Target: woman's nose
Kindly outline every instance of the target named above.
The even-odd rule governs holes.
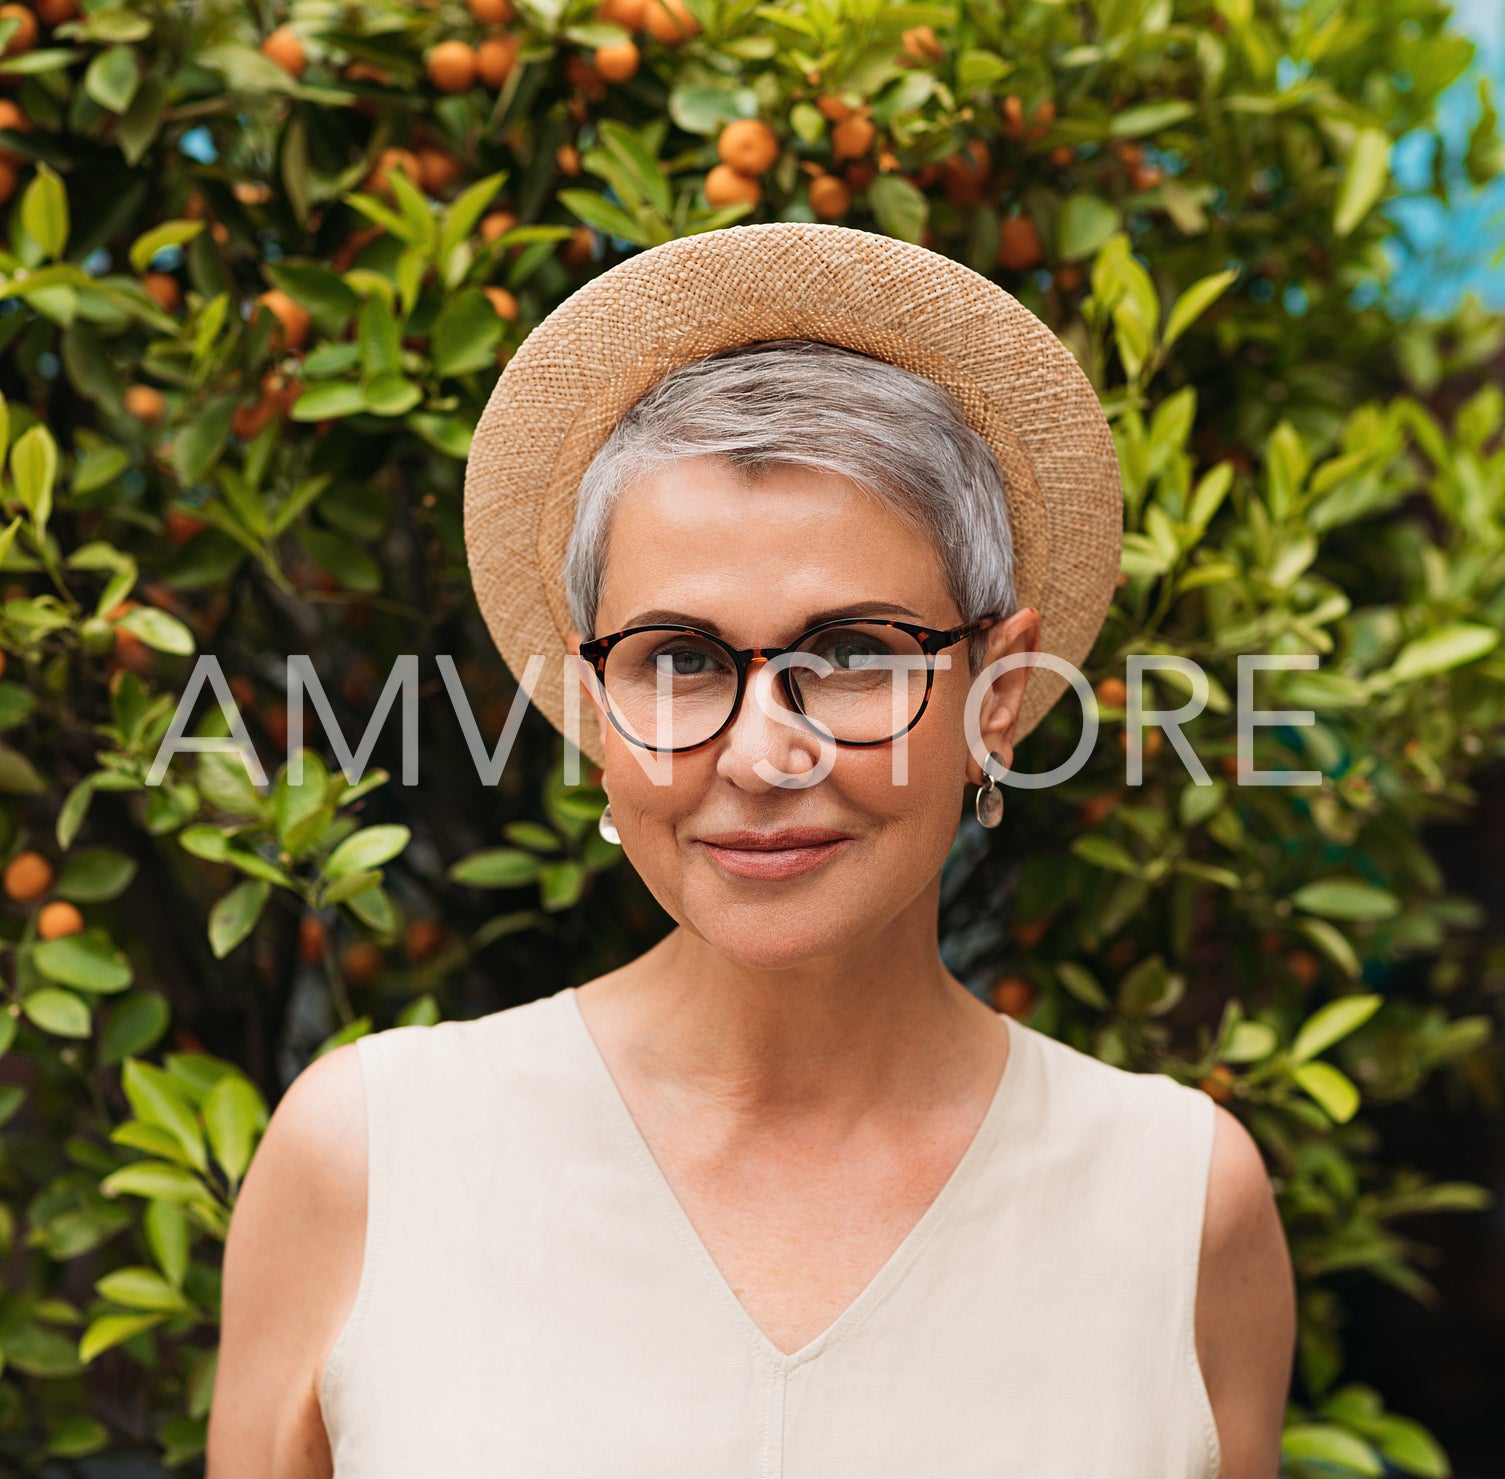
[[[834,762],[834,743],[825,742],[829,755],[822,755],[822,739],[789,703],[779,671],[769,659],[755,656],[750,662],[744,699],[725,737],[718,764],[721,773],[741,786],[759,789],[775,785],[796,788],[814,784],[825,777]]]

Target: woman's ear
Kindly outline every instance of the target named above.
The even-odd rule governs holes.
[[[1029,665],[1021,663],[993,676],[982,694],[978,715],[982,755],[994,750],[1002,756],[1007,767],[1012,767],[1014,751],[1014,733],[1031,669]],[[988,629],[984,662],[975,683],[983,682],[982,674],[1001,658],[1011,655],[1038,651],[1041,617],[1037,608],[1025,607],[1003,622],[996,623]],[[969,753],[966,773],[971,784],[982,785],[984,781],[979,754]]]

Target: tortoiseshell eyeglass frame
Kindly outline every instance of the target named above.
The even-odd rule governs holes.
[[[925,655],[933,657],[944,649],[994,625],[999,618],[994,614],[948,629],[937,629],[897,619],[868,617],[856,613],[823,621],[805,631],[791,645],[737,649],[718,636],[694,626],[653,624],[633,627],[581,642],[578,655],[591,664],[596,674],[610,723],[627,742],[662,755],[698,750],[718,739],[734,722],[742,705],[750,665],[755,661],[768,661],[796,650],[820,631],[856,624],[896,628],[912,637]],[[728,654],[737,670],[737,691],[728,716],[714,733],[692,744],[659,750],[628,731],[617,718],[606,689],[605,668],[611,648],[629,636],[653,631],[692,635],[710,642]],[[793,710],[815,731],[839,745],[857,748],[889,744],[913,728],[925,712],[933,684],[934,663],[925,664],[925,693],[909,725],[885,738],[874,740],[843,740],[829,734],[805,714],[787,665],[776,674]]]

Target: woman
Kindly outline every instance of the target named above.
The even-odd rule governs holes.
[[[949,1479],[1275,1479],[1295,1328],[1289,1259],[1259,1151],[1237,1120],[1192,1087],[1106,1065],[986,1006],[942,965],[937,936],[939,880],[969,784],[981,824],[994,827],[1017,743],[1065,687],[1057,671],[1000,660],[1032,653],[1081,662],[1112,598],[1123,496],[1098,402],[1065,349],[1000,288],[925,249],[838,227],[787,223],[707,232],[618,265],[558,308],[509,363],[478,430],[467,481],[467,536],[479,600],[498,643],[541,707],[600,761],[610,804],[603,822],[677,925],[657,947],[596,981],[472,1021],[388,1029],[335,1050],[308,1067],[279,1103],[236,1207],[225,1258],[224,1327],[210,1437],[210,1479],[433,1476]],[[527,665],[569,651],[556,683]]]

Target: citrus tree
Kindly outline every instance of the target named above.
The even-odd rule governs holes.
[[[1107,1061],[1193,1081],[1246,1120],[1267,1156],[1299,1273],[1301,1347],[1284,1442],[1288,1475],[1446,1474],[1446,1455],[1394,1394],[1347,1381],[1335,1276],[1357,1269],[1428,1298],[1408,1215],[1483,1205],[1480,1187],[1434,1183],[1389,1157],[1364,1108],[1409,1099],[1436,1073],[1467,1087],[1500,1067],[1474,957],[1478,907],[1446,890],[1421,828],[1470,808],[1469,777],[1505,750],[1505,395],[1478,375],[1502,327],[1471,307],[1444,324],[1397,324],[1384,306],[1391,142],[1429,122],[1471,54],[1435,0],[1395,0],[1383,17],[1347,0],[1153,0],[889,5],[870,0],[469,0],[297,0],[290,5],[42,0],[0,5],[0,501],[0,983],[1,1451],[11,1465],[134,1450],[177,1469],[200,1460],[214,1375],[220,1243],[272,1101],[314,1054],[376,1028],[500,1009],[617,963],[666,928],[647,893],[595,834],[600,790],[564,784],[554,731],[531,713],[501,774],[477,775],[465,723],[494,745],[517,693],[478,621],[465,573],[459,490],[471,431],[501,366],[531,326],[579,284],[636,249],[742,220],[832,220],[926,244],[996,279],[1065,338],[1102,394],[1123,463],[1127,530],[1119,594],[1092,659],[1099,742],[1069,785],[1014,793],[1000,834],[963,826],[944,878],[945,957],[981,995]],[[1258,675],[1258,706],[1289,711],[1251,737],[1256,767],[1321,772],[1320,786],[1239,785],[1235,709],[1245,652],[1300,660]],[[1150,655],[1146,708],[1200,701],[1186,755],[1127,711],[1130,654]],[[1083,719],[1068,698],[1021,750],[1020,765],[1044,770],[1072,751]],[[153,763],[181,708],[191,739],[247,738],[258,764],[214,749]],[[409,775],[393,704],[416,686],[422,773]],[[287,688],[295,654],[317,718],[290,747]],[[1468,161],[1482,179],[1499,160],[1489,108]]]

